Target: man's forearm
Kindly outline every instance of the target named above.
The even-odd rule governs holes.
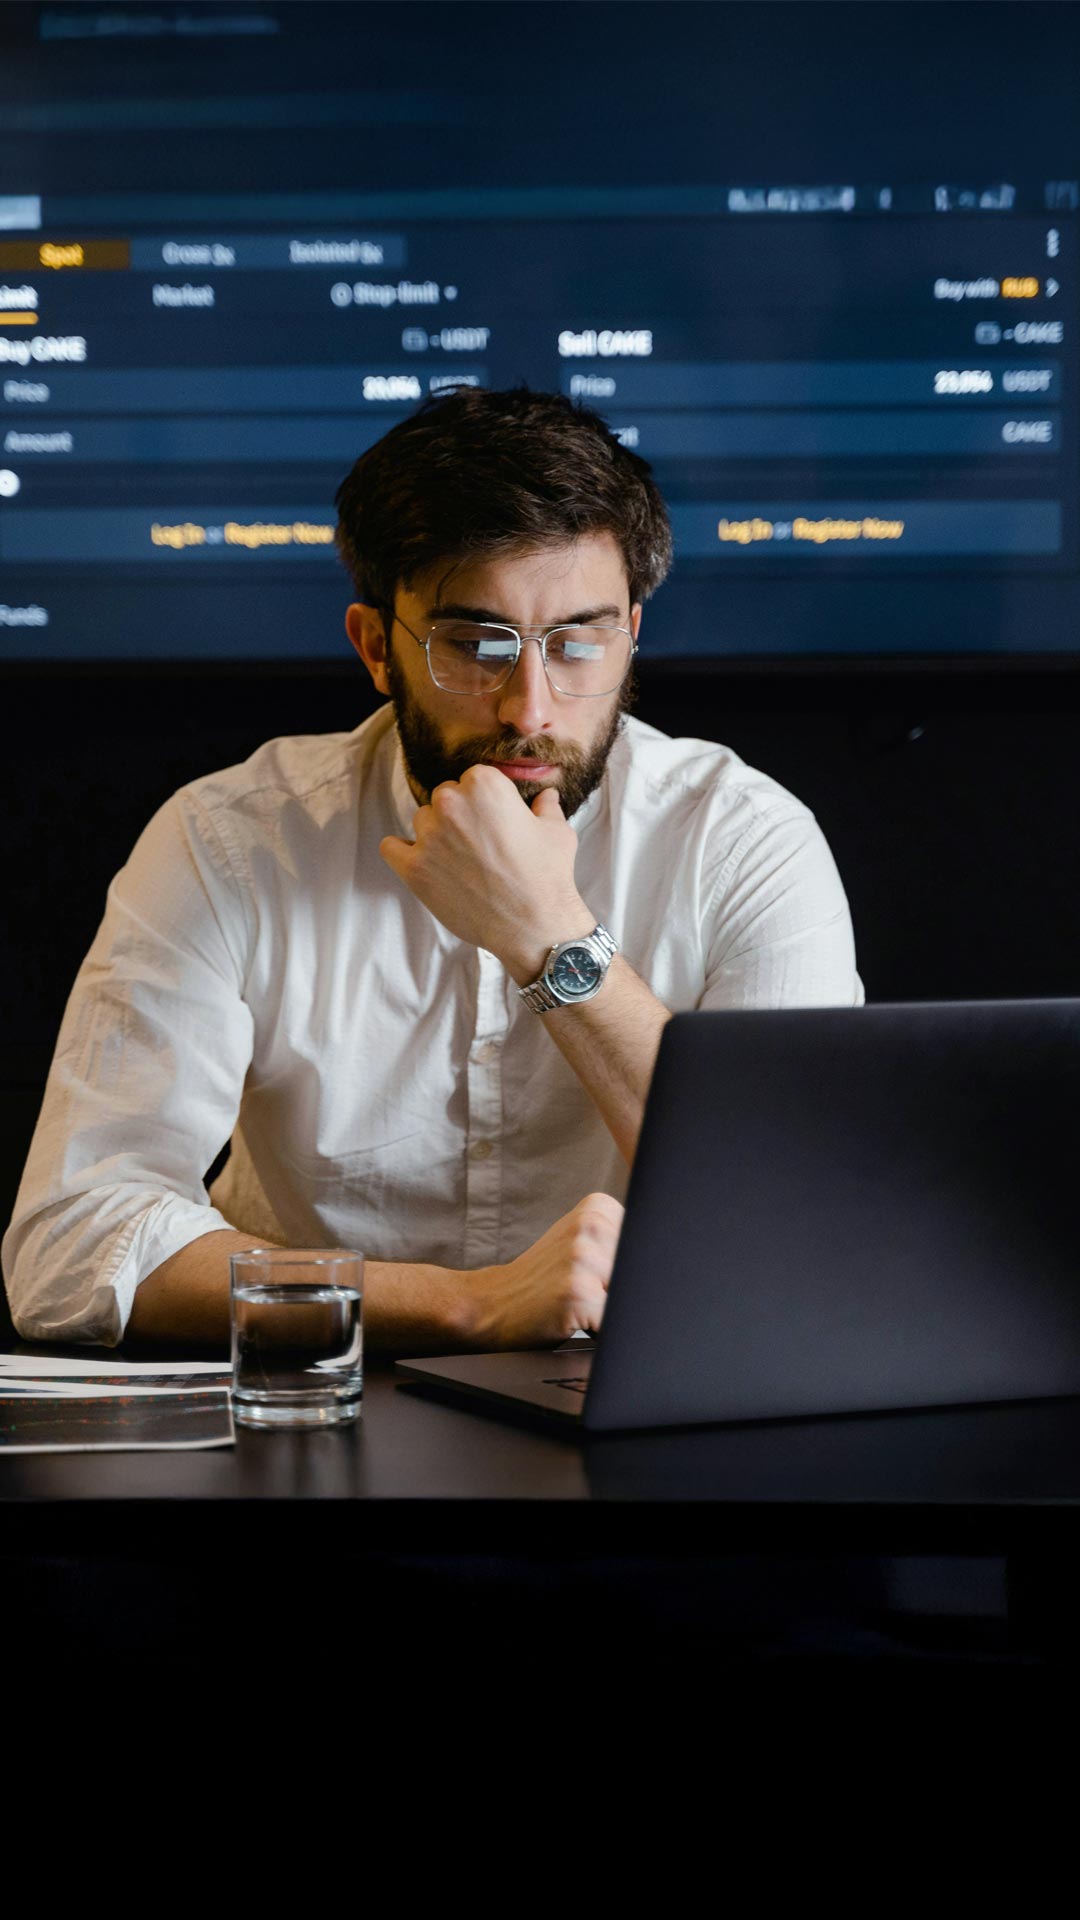
[[[520,988],[536,981],[554,942],[587,936],[597,921],[573,880],[577,839],[553,787],[542,787],[524,813],[500,770],[476,763],[459,780],[440,783],[414,816],[415,841],[389,835],[379,844],[383,859],[436,919],[455,936],[497,956]],[[594,999],[539,1015],[596,1104],[625,1161],[632,1164],[662,1029],[671,1014],[618,954]]]
[[[138,1286],[125,1334],[125,1341],[229,1352],[230,1339],[229,1255],[267,1243],[236,1231],[219,1230],[200,1237],[161,1264]],[[467,1348],[473,1325],[475,1275],[430,1265],[365,1261],[363,1318],[365,1345],[369,1351],[418,1355]]]
[[[625,1161],[633,1164],[645,1103],[664,1025],[672,1016],[619,953],[614,955],[603,985],[591,1000],[538,1015],[595,1102]]]

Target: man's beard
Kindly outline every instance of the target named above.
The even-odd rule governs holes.
[[[636,697],[638,683],[631,667],[605,733],[590,751],[543,736],[529,740],[509,731],[498,735],[477,735],[449,752],[433,720],[421,709],[410,692],[394,652],[388,651],[387,664],[390,689],[407,772],[426,805],[434,788],[444,781],[459,781],[468,768],[480,761],[511,762],[520,759],[543,759],[545,764],[559,767],[561,778],[555,788],[565,817],[570,819],[600,784],[612,747],[620,733],[624,716]],[[529,806],[550,781],[513,781],[524,803]]]

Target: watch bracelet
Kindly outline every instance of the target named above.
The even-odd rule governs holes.
[[[564,1001],[551,991],[545,977],[552,954],[561,946],[594,943],[598,947],[605,962],[605,975],[612,959],[618,951],[618,946],[613,937],[603,924],[598,922],[592,933],[575,940],[556,942],[550,950],[540,975],[536,981],[518,990],[519,997],[532,1011],[543,1013],[562,1006],[575,1004],[574,1000]]]

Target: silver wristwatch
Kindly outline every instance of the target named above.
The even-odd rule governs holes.
[[[576,1004],[592,998],[602,985],[612,958],[618,950],[617,944],[604,926],[599,923],[591,934],[559,943],[552,947],[540,976],[534,983],[518,989],[521,1000],[534,1011],[543,1013],[559,1006]]]

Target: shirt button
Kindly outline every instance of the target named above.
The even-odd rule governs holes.
[[[470,1157],[475,1161],[482,1161],[487,1159],[493,1151],[492,1142],[483,1140],[474,1144],[470,1150]]]
[[[496,1058],[499,1050],[497,1042],[489,1041],[477,1047],[473,1057],[478,1064],[487,1064]]]

